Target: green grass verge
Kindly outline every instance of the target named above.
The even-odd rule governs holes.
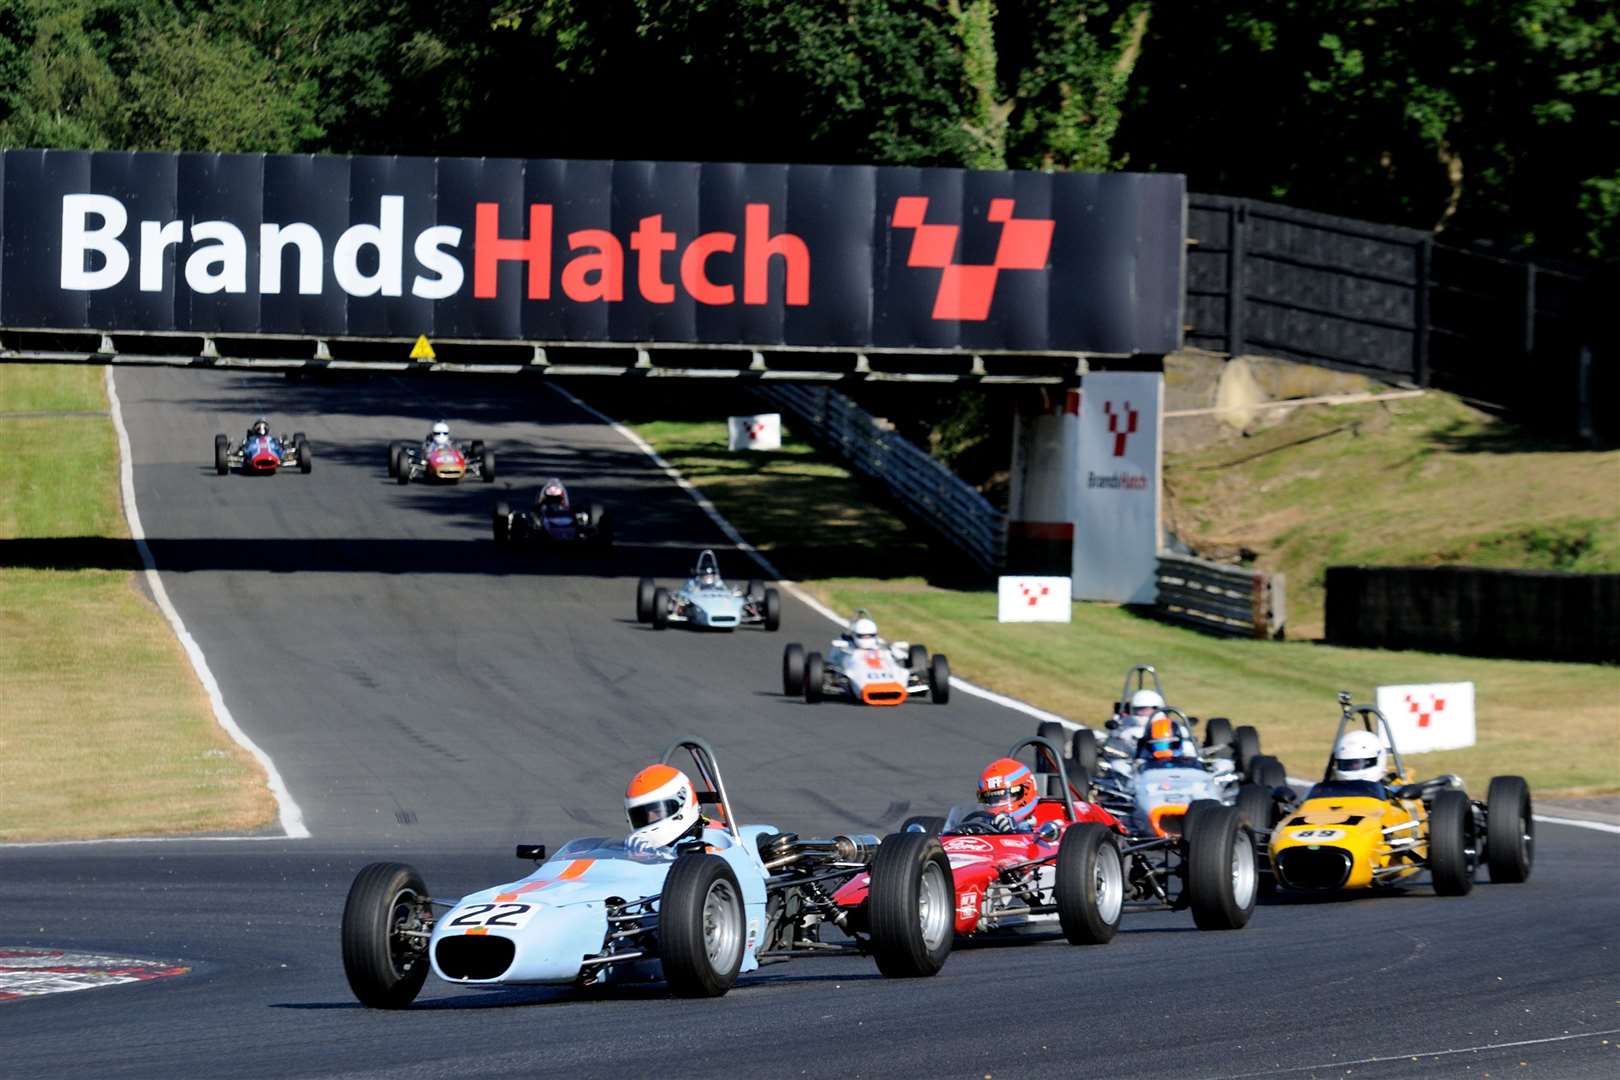
[[[11,841],[254,829],[273,821],[275,808],[257,764],[226,738],[166,621],[123,570],[41,568],[37,543],[27,566],[0,558],[0,686],[4,688],[0,751],[5,777],[0,804],[0,841]],[[0,466],[7,480],[0,492],[0,542],[78,538],[128,539],[118,500],[116,437],[106,417],[16,418],[5,414],[31,411],[98,412],[107,410],[100,368],[0,365]],[[64,562],[71,565],[71,544],[63,543]]]
[[[1413,764],[1424,773],[1457,772],[1481,792],[1490,775],[1523,774],[1542,794],[1620,791],[1620,668],[1497,660],[1284,643],[1221,640],[1147,619],[1110,605],[1075,604],[1072,624],[998,624],[994,593],[936,588],[915,576],[878,579],[849,577],[876,564],[913,576],[928,544],[875,502],[872,492],[801,443],[769,459],[726,451],[722,422],[664,421],[631,425],[705,493],[745,536],[836,611],[869,608],[889,638],[918,641],[948,656],[957,675],[1085,723],[1101,723],[1129,665],[1150,662],[1159,668],[1173,701],[1200,716],[1221,715],[1260,727],[1267,751],[1277,753],[1294,776],[1311,776],[1321,769],[1339,713],[1333,695],[1342,687],[1369,701],[1377,684],[1468,680],[1476,683],[1478,744],[1468,750],[1417,755]],[[807,539],[829,544],[837,556],[799,558]],[[1276,477],[1287,477],[1286,452],[1272,455]],[[1356,514],[1381,517],[1379,507],[1357,505]],[[834,530],[821,520],[845,522]]]
[[[1169,525],[1200,552],[1235,553],[1243,547],[1257,553],[1258,567],[1287,573],[1290,636],[1320,637],[1323,617],[1325,567],[1334,564],[1405,565],[1460,564],[1583,572],[1620,572],[1620,453],[1556,449],[1445,394],[1431,393],[1418,398],[1300,410],[1287,420],[1236,443],[1166,457]]]

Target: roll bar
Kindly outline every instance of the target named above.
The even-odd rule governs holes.
[[[1160,680],[1155,668],[1151,665],[1139,664],[1129,669],[1125,677],[1121,693],[1116,705],[1116,712],[1126,709],[1133,691],[1132,680],[1136,681],[1135,690],[1146,689],[1147,677],[1151,676],[1154,691],[1159,694],[1161,701],[1165,699]],[[1184,713],[1181,718],[1186,719]]]
[[[1323,776],[1324,782],[1331,779],[1333,764],[1333,754],[1347,727],[1354,722],[1359,722],[1364,730],[1379,736],[1388,747],[1394,762],[1396,775],[1405,778],[1407,773],[1388,720],[1375,705],[1353,705],[1351,693],[1340,690],[1337,699],[1341,709],[1341,716],[1332,742],[1326,767]]]
[[[1075,793],[1069,783],[1065,761],[1060,749],[1048,739],[1042,736],[1031,736],[1019,740],[1012,745],[1005,756],[1016,760],[1018,752],[1027,747],[1034,747],[1036,754],[1034,773],[1038,774],[1050,772],[1041,768],[1041,755],[1046,754],[1055,762],[1064,794],[1062,802],[1065,817],[1071,825],[1075,822],[1072,803]]]
[[[695,736],[683,736],[670,745],[661,756],[662,762],[680,768],[675,759],[682,750],[688,751],[698,785],[697,796],[700,806],[707,805],[718,807],[725,826],[736,842],[741,843],[740,832],[720,775],[713,750],[702,738]]]

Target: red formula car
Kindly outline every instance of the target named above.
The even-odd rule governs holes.
[[[1256,881],[1253,836],[1232,808],[1210,802],[1189,813],[1187,837],[1159,843],[1129,837],[1123,824],[1071,786],[1061,751],[1050,741],[1037,735],[1014,744],[1006,756],[1012,760],[1025,750],[1033,750],[1036,769],[1020,774],[1017,781],[1041,785],[1044,790],[1028,817],[1016,825],[987,810],[955,808],[945,819],[920,817],[907,820],[904,829],[938,833],[953,870],[957,936],[1049,928],[1055,921],[1068,941],[1077,945],[1106,943],[1115,935],[1127,900],[1191,911],[1201,929],[1234,929],[1245,925],[1255,903]],[[848,924],[859,929],[866,918],[866,876],[859,874],[834,893],[834,900],[849,912]]]

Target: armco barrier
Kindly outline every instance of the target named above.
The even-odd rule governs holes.
[[[1334,644],[1532,659],[1620,662],[1620,574],[1582,574],[1453,566],[1429,567],[1376,567],[1336,566],[1326,570],[1326,638]]]
[[[876,418],[836,391],[788,384],[763,384],[757,394],[793,415],[795,428],[860,473],[883,483],[913,516],[925,522],[965,552],[985,571],[998,574],[1005,566],[1007,523],[1005,514],[939,462],[901,436],[881,426]]]
[[[1264,573],[1162,551],[1158,557],[1156,606],[1163,617],[1225,636],[1278,639],[1285,635],[1285,575]]]

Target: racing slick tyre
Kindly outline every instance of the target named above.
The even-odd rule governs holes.
[[[747,931],[741,888],[731,867],[719,855],[696,853],[678,857],[670,867],[661,892],[658,916],[659,953],[663,975],[671,992],[680,997],[717,997],[726,993],[735,982],[742,962]]]
[[[1207,721],[1204,739],[1204,747],[1232,746],[1234,737],[1232,724],[1229,719],[1222,717],[1212,717]]]
[[[387,468],[389,479],[397,478],[399,469],[399,456],[402,445],[397,441],[389,443],[387,455]]]
[[[1522,777],[1509,775],[1491,778],[1487,794],[1487,825],[1486,848],[1489,877],[1492,883],[1523,883],[1530,876],[1533,859],[1533,828],[1532,805],[1528,785]]]
[[[229,438],[223,434],[216,434],[214,442],[214,461],[217,475],[227,475],[229,471]]]
[[[871,864],[868,915],[870,947],[881,974],[890,977],[916,977],[936,974],[947,960],[953,941],[956,902],[953,874],[939,838],[923,832],[899,832],[884,838]]]
[[[406,449],[400,448],[396,455],[394,474],[399,485],[407,485],[411,478],[411,468]]]
[[[820,702],[823,698],[825,671],[825,663],[821,653],[813,652],[804,656],[803,681],[802,689],[806,703],[812,704]]]
[[[784,648],[782,673],[783,679],[783,692],[785,696],[798,696],[804,692],[804,684],[806,657],[803,647],[797,643],[790,643]]]
[[[477,458],[481,460],[485,449],[484,441],[475,439],[470,442],[468,449],[470,456]]]
[[[948,661],[945,655],[937,653],[930,658],[929,673],[929,697],[932,704],[943,705],[948,703],[950,695],[950,673]]]
[[[764,593],[764,629],[769,632],[774,632],[779,629],[781,618],[781,603],[779,591],[774,588],[767,588]]]
[[[1286,770],[1278,758],[1267,755],[1259,755],[1250,761],[1249,776],[1251,782],[1272,791],[1279,787],[1288,787]]]
[[[1258,891],[1258,868],[1252,833],[1242,820],[1238,807],[1214,803],[1195,814],[1191,811],[1201,800],[1193,803],[1185,820],[1186,838],[1186,889],[1195,924],[1202,930],[1230,930],[1245,927],[1253,911]]]
[[[929,655],[924,644],[910,644],[908,652],[908,669],[921,675],[925,675],[928,667]]]
[[[765,587],[763,581],[759,579],[750,579],[747,584],[745,595],[746,599],[757,602],[763,599],[765,592]]]
[[[902,824],[899,831],[903,833],[914,832],[920,832],[932,836],[939,836],[945,826],[945,818],[937,816],[916,815],[907,818]]]
[[[479,454],[481,479],[486,483],[492,483],[496,478],[495,458],[493,452],[486,449]]]
[[[1240,818],[1255,832],[1271,832],[1274,826],[1275,803],[1271,788],[1257,783],[1245,783],[1240,786],[1236,803]]]
[[[1060,842],[1055,871],[1055,898],[1061,927],[1067,940],[1074,945],[1105,944],[1115,936],[1121,919],[1125,892],[1123,864],[1111,830],[1098,822],[1085,822],[1068,826]]]
[[[509,504],[504,501],[497,501],[494,505],[492,512],[492,532],[494,541],[498,544],[506,544],[510,538],[510,531],[511,513]]]
[[[667,589],[660,587],[654,589],[651,614],[651,624],[655,630],[662,630],[667,629],[670,604],[670,595]]]
[[[1249,725],[1242,725],[1235,729],[1233,735],[1234,760],[1238,772],[1246,778],[1253,779],[1250,771],[1251,763],[1261,755],[1260,738],[1257,729]]]
[[[593,502],[588,505],[587,522],[593,534],[593,544],[598,547],[611,547],[613,542],[613,523],[611,513],[601,503]]]
[[[1098,772],[1100,755],[1095,734],[1090,728],[1083,728],[1072,734],[1071,759],[1075,770],[1087,781]]]
[[[1036,737],[1048,739],[1057,749],[1060,755],[1067,739],[1067,729],[1061,724],[1054,721],[1044,721],[1038,724]],[[1044,753],[1039,753],[1036,759],[1037,771],[1045,771],[1048,763],[1055,772],[1058,764],[1054,761],[1049,763]]]
[[[342,917],[342,960],[347,980],[356,998],[368,1008],[401,1009],[412,1003],[422,987],[430,966],[424,939],[412,933],[431,929],[422,917],[429,896],[421,875],[410,865],[386,862],[369,863],[357,875],[349,891]]]
[[[305,436],[301,433],[294,433],[294,443],[298,464],[299,471],[303,474],[310,474],[312,469],[312,450]]]
[[[636,615],[638,623],[646,624],[651,621],[656,584],[654,579],[649,577],[643,577],[638,580],[636,599]]]
[[[1468,894],[1473,887],[1478,853],[1478,838],[1471,801],[1463,791],[1448,789],[1438,792],[1429,808],[1429,865],[1435,893],[1445,896],[1459,896]]]

